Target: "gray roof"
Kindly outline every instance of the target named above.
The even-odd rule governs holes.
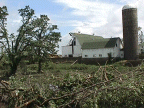
[[[84,42],[82,46],[82,49],[97,49],[106,48],[110,48],[115,47],[116,43],[117,40],[121,38],[104,38],[102,39],[98,39],[93,42]]]
[[[69,33],[71,34],[76,37],[77,37],[78,40],[81,46],[82,46],[84,42],[94,42],[98,39],[105,39],[101,36],[97,36],[85,34],[75,33]]]

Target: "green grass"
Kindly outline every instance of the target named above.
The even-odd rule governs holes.
[[[11,89],[12,88],[21,88],[25,90],[25,91],[29,90],[29,92],[23,92],[21,93],[28,95],[29,93],[29,97],[25,97],[25,100],[29,100],[33,99],[36,94],[42,95],[41,96],[45,99],[47,99],[55,97],[60,97],[66,94],[67,94],[81,90],[83,90],[91,86],[91,85],[98,84],[98,85],[79,93],[73,97],[69,97],[60,99],[53,101],[53,100],[49,102],[51,106],[58,107],[61,105],[64,105],[69,102],[74,98],[75,99],[79,99],[83,98],[83,96],[89,95],[88,98],[85,98],[81,100],[77,104],[84,108],[91,107],[99,106],[99,108],[108,107],[113,107],[111,108],[118,107],[116,108],[127,107],[134,107],[138,104],[138,105],[142,105],[143,103],[136,103],[138,102],[142,102],[141,98],[142,99],[144,99],[143,93],[144,91],[143,84],[144,86],[144,78],[142,74],[141,74],[144,70],[144,64],[142,64],[136,67],[131,67],[125,66],[120,62],[119,62],[112,64],[99,66],[95,65],[75,64],[74,65],[68,64],[57,64],[49,62],[47,63],[43,63],[42,68],[42,73],[38,74],[37,73],[38,64],[35,64],[19,66],[17,72],[15,76],[10,77],[9,81]],[[49,88],[50,83],[51,84],[59,87],[59,91],[54,91]],[[100,88],[100,90],[97,95],[92,91],[96,91],[99,90]],[[107,90],[113,88],[117,88],[118,86],[118,90]],[[104,82],[106,81],[111,81],[109,82],[100,84],[100,85],[97,83]],[[4,71],[3,67],[0,72]],[[128,90],[122,89],[126,87]],[[137,89],[134,92],[133,89]],[[123,101],[121,100],[126,100],[127,102]]]
[[[118,63],[111,65],[106,65],[100,66],[94,65],[76,64],[73,65],[69,64],[57,64],[49,62],[50,63],[43,63],[42,73],[40,74],[37,73],[38,65],[36,64],[26,65],[23,67],[21,68],[20,66],[18,69],[15,77],[11,77],[14,78],[15,82],[13,82],[13,85],[15,85],[15,87],[20,87],[24,86],[25,88],[29,88],[30,86],[30,82],[33,85],[38,84],[36,85],[41,85],[42,83],[47,84],[56,83],[64,79],[67,74],[70,74],[72,76],[78,74],[82,77],[88,77],[86,76],[97,74],[97,76],[100,76],[102,71],[106,71],[108,74],[115,75],[119,75],[120,73],[122,74],[137,68],[138,67],[132,67],[122,66],[122,65]],[[1,71],[4,75],[5,70],[1,70]],[[143,68],[144,68],[144,66],[140,67]],[[9,80],[12,81],[14,80]],[[16,83],[17,82],[19,83]]]

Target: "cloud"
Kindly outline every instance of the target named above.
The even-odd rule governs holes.
[[[21,25],[22,24],[20,15],[19,15],[17,10],[12,10],[7,12],[9,13],[9,14],[7,18],[7,25],[8,33],[11,34],[12,33],[17,34],[17,31],[18,29]]]
[[[8,0],[1,0],[0,3],[0,7],[5,6],[5,5],[7,1]]]
[[[139,2],[137,2],[138,14],[138,26],[142,27],[142,31],[144,31],[144,8],[143,10],[144,5],[144,1],[143,0],[139,0]]]
[[[72,9],[71,14],[73,16],[79,17],[76,20],[72,21],[73,20],[68,20],[67,23],[72,25],[70,26],[75,26],[75,30],[73,30],[77,32],[80,31],[83,33],[92,34],[94,33],[97,34],[97,30],[100,30],[100,27],[104,27],[105,26],[109,28],[108,26],[109,21],[108,17],[112,15],[113,17],[113,12],[111,11],[117,11],[115,10],[118,6],[120,8],[122,7],[116,4],[110,4],[103,2],[96,1],[90,0],[92,1],[84,0],[56,0],[57,3],[60,3]],[[70,22],[75,22],[73,23]],[[116,18],[115,20],[117,20]],[[102,33],[103,35],[103,32]]]
[[[137,5],[139,11],[138,12],[139,18],[139,22],[143,22],[144,15],[141,13],[143,13],[143,9],[142,8],[144,4],[143,2],[144,2],[143,0],[138,0],[140,1],[134,0],[122,0],[116,3],[109,3],[91,0],[55,0],[56,3],[62,4],[65,6],[63,7],[71,8],[72,10],[71,12],[70,10],[71,16],[69,17],[74,16],[78,18],[74,20],[66,20],[68,26],[68,24],[71,26],[75,26],[75,30],[77,30],[83,32],[91,33],[92,32],[100,32],[98,31],[102,28],[104,29],[106,34],[117,35],[116,33],[120,33],[120,30],[122,33],[122,20],[121,10],[123,6],[123,4],[121,3],[128,4],[133,4]],[[113,33],[108,33],[106,32],[107,30]],[[62,23],[60,24],[66,26],[65,25],[64,23],[62,24]],[[101,34],[105,34],[102,32],[101,30]]]
[[[88,25],[96,27],[98,26],[101,26],[107,23],[107,17],[109,16],[107,16],[110,11],[112,11],[112,10],[115,6],[116,5],[101,2],[95,1],[78,0],[77,0],[56,0],[57,3],[59,3],[63,4],[68,7],[74,9],[71,11],[71,15],[76,16],[82,17],[78,19],[80,20],[82,18],[84,19],[84,23],[86,22],[91,23]]]
[[[140,0],[120,0],[120,2],[127,4],[135,4],[137,2],[142,1]]]
[[[14,1],[9,2],[6,0],[2,0],[0,3],[0,5],[3,4],[3,6],[7,6],[8,13],[9,15],[7,16],[7,20],[6,24],[7,22],[7,27],[6,27],[8,31],[9,36],[11,33],[17,34],[17,31],[19,27],[20,27],[22,23],[21,22],[21,18],[19,14],[18,13],[18,9],[20,9],[20,6],[17,6],[17,4],[15,5],[13,5],[10,3]]]
[[[109,37],[123,37],[122,30],[122,7],[127,4],[135,4],[138,8],[138,23],[141,28],[142,26],[142,31],[144,31],[144,8],[143,10],[144,4],[144,0],[117,0],[113,3],[109,0],[105,2],[104,0],[103,2],[100,0],[55,0],[53,1],[59,5],[63,6],[63,8],[59,14],[49,13],[51,12],[45,13],[45,14],[49,15],[51,20],[52,24],[56,24],[59,26],[57,27],[65,28],[69,28],[70,27],[75,29],[71,30],[70,28],[70,31],[62,36],[62,42],[60,42],[60,48],[61,50],[61,46],[67,45],[69,41],[71,38],[68,33],[71,32],[76,32],[80,31],[82,33],[100,35],[98,36]],[[21,24],[21,19],[19,15],[17,10],[21,8],[21,7],[12,6],[8,8],[8,10],[9,14],[7,24],[8,22],[7,26],[9,33],[9,34],[14,32],[15,33]],[[4,0],[0,1],[0,6],[8,4],[7,1],[8,0]],[[39,16],[39,14],[36,14],[36,16]],[[69,31],[67,30],[62,30],[65,31]]]
[[[75,20],[68,20],[66,21],[67,25],[64,24],[63,26],[73,26],[76,28],[70,32],[76,32],[80,31],[81,33],[92,34],[94,33],[96,35],[106,37],[123,37],[122,26],[122,7],[127,4],[136,5],[138,9],[138,23],[141,28],[142,26],[142,31],[144,31],[144,9],[143,11],[144,4],[144,0],[121,0],[114,3],[102,2],[94,0],[55,0],[55,2],[64,5],[64,7],[66,7],[71,9],[69,18],[73,16],[76,17]],[[66,42],[66,41],[67,40],[63,41]]]

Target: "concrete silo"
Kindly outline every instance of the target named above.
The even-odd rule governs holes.
[[[137,13],[137,8],[133,6],[127,5],[125,5],[122,10],[122,14],[123,26],[123,33],[124,49],[124,58],[127,60],[134,60],[138,59],[138,28]]]

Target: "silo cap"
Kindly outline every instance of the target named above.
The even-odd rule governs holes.
[[[128,5],[123,6],[122,10],[133,8],[137,8],[137,6],[136,5],[132,5],[128,4]]]

